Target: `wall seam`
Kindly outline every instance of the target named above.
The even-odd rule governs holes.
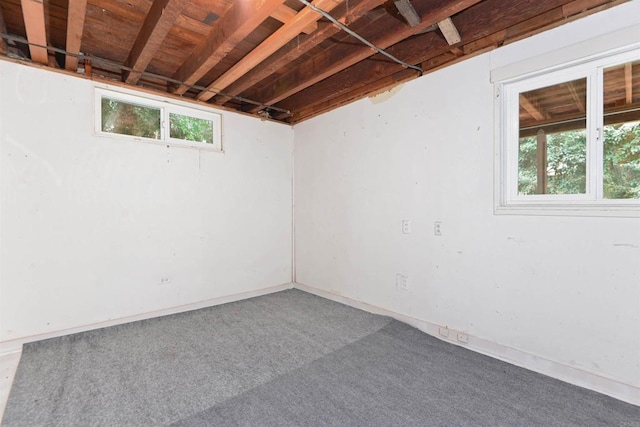
[[[292,130],[291,159],[291,229],[291,282],[296,283],[296,248],[295,239],[296,235],[295,218],[295,129],[292,125]]]

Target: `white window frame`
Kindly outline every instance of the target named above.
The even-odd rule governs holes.
[[[94,134],[104,137],[162,145],[196,149],[223,153],[222,138],[222,122],[221,115],[204,108],[199,108],[188,103],[171,100],[149,94],[142,94],[120,88],[115,89],[109,86],[101,87],[95,86],[94,118]],[[160,139],[149,138],[102,131],[102,101],[103,97],[127,103],[161,110]],[[170,123],[169,118],[171,113],[211,121],[213,125],[213,144],[184,140],[170,137]]]
[[[509,70],[494,70],[491,77],[494,83],[496,106],[496,192],[495,214],[502,214],[640,217],[640,199],[603,199],[603,145],[600,141],[603,127],[603,69],[640,59],[640,45],[636,43],[566,62],[557,62],[553,65],[527,73],[520,72],[535,63],[517,64]],[[519,93],[581,78],[587,78],[586,132],[587,136],[587,161],[586,194],[557,195],[552,194],[518,195],[519,116]],[[548,64],[553,61],[548,56],[540,61]],[[555,53],[556,57],[563,57],[562,53]]]

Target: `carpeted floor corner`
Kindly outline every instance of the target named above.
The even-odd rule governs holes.
[[[182,426],[498,426],[640,426],[640,408],[440,341],[402,323],[323,299],[295,289],[238,302],[34,343],[25,346],[3,419],[3,426],[175,425]]]

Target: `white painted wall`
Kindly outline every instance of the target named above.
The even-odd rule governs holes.
[[[483,342],[497,344],[495,354],[514,348],[521,355],[537,356],[522,364],[549,373],[538,365],[549,362],[628,386],[626,392],[637,393],[640,381],[640,221],[636,218],[523,216],[494,215],[494,106],[490,69],[565,45],[564,39],[572,43],[639,23],[640,1],[634,1],[417,79],[389,94],[360,101],[295,126],[295,165],[296,281],[319,290],[386,309],[398,314],[465,332]],[[409,292],[398,292],[395,286],[397,272],[409,277]],[[412,220],[412,234],[401,234],[401,220]],[[433,221],[442,221],[442,237],[433,236]],[[640,392],[627,398],[640,404]]]
[[[1,212],[0,341],[34,336],[266,288],[291,281],[291,194],[293,130],[289,127],[227,112],[223,112],[225,154],[100,137],[93,135],[93,82],[8,62],[0,61],[0,122]],[[160,277],[171,277],[172,284],[159,285]]]

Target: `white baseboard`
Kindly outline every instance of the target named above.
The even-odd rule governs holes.
[[[23,344],[30,342],[62,336],[87,331],[132,322],[194,310],[260,296],[293,288],[292,282],[257,290],[234,294],[183,305],[168,308],[100,322],[38,334],[0,342],[0,356],[8,354],[21,352]]]
[[[412,326],[430,335],[442,340],[512,364],[533,371],[585,388],[598,392],[635,405],[640,405],[640,388],[617,380],[569,366],[532,354],[479,338],[420,319],[408,316],[352,299],[347,297],[299,283],[294,283],[294,288],[328,299],[369,312],[390,317]],[[468,342],[460,342],[457,334],[462,334],[461,339]]]

